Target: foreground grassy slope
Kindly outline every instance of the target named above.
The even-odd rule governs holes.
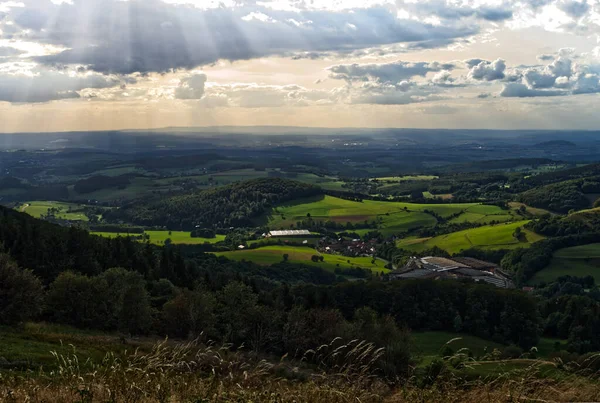
[[[324,258],[324,262],[314,262],[310,259],[313,255],[322,255],[314,249],[307,247],[281,246],[269,246],[260,248],[216,253],[220,256],[224,256],[230,259],[239,261],[244,260],[263,265],[269,265],[282,262],[284,254],[288,254],[290,262],[304,264],[322,268],[326,270],[333,271],[336,267],[345,268],[358,268],[370,269],[377,272],[389,272],[385,267],[385,262],[377,259],[372,263],[372,258],[368,257],[358,257],[354,258],[338,255],[322,254]]]
[[[409,381],[386,383],[367,365],[362,372],[355,370],[361,362],[350,359],[342,353],[339,358],[344,367],[325,359],[318,365],[287,357],[272,362],[254,354],[194,344],[183,344],[173,341],[156,345],[152,339],[123,341],[120,337],[104,334],[85,334],[69,328],[34,324],[17,331],[0,327],[0,354],[17,351],[4,362],[5,368],[34,369],[25,376],[23,371],[13,372],[0,368],[0,400],[58,402],[133,401],[142,402],[173,401],[224,402],[239,401],[268,402],[301,401],[321,403],[364,402],[483,402],[496,403],[512,401],[598,401],[600,394],[595,378],[559,370],[553,363],[543,360],[471,361],[464,369],[453,369],[447,364],[439,376],[416,369]],[[415,337],[440,341],[454,334],[434,333],[418,333]],[[477,338],[465,339],[464,345],[472,350],[487,342]],[[104,351],[114,353],[101,359]],[[435,341],[430,351],[438,347]],[[50,351],[57,351],[56,358]]]
[[[523,230],[524,238],[520,239],[516,239],[513,235],[517,227],[523,227],[528,221],[513,222],[515,223],[491,225],[474,228],[456,232],[431,238],[418,238],[411,237],[397,241],[397,247],[417,252],[423,251],[436,246],[452,254],[471,248],[490,249],[511,249],[530,246],[534,242],[543,239],[543,237],[528,230]]]
[[[591,244],[572,247],[561,249],[555,252],[549,265],[541,271],[537,272],[530,281],[531,284],[537,284],[543,282],[550,282],[556,280],[558,277],[567,275],[581,277],[589,275],[593,276],[597,282],[600,282],[600,243]]]

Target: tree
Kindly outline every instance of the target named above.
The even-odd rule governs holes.
[[[167,246],[171,245],[172,243],[172,242],[171,238],[166,238],[164,241],[164,245]]]
[[[103,278],[93,278],[71,272],[62,272],[50,286],[47,295],[47,307],[49,315],[56,322],[85,328],[104,329],[110,329],[114,313],[111,308],[114,302],[109,293],[109,286]]]
[[[287,254],[283,254],[283,261],[286,261],[287,262],[289,258],[289,254],[285,253]]]
[[[135,281],[125,289],[122,297],[119,312],[119,326],[120,330],[133,334],[144,334],[148,332],[152,324],[151,308],[148,294],[142,281]]]
[[[31,271],[20,269],[14,261],[7,254],[0,254],[0,324],[13,325],[33,318],[41,312],[43,299],[43,290],[41,282]]]
[[[233,282],[226,285],[222,291],[218,294],[218,311],[219,317],[218,326],[224,340],[237,344],[241,344],[247,340],[256,311],[258,302],[258,297],[249,286],[239,282]]]

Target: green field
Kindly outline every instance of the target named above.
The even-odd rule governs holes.
[[[370,269],[377,272],[388,272],[383,261],[376,259],[374,263],[371,263],[372,257],[358,257],[354,258],[338,255],[322,254],[324,258],[324,262],[311,262],[311,256],[321,254],[314,249],[307,247],[281,246],[268,246],[260,248],[217,253],[217,255],[226,257],[232,260],[240,261],[242,260],[251,261],[261,265],[269,265],[282,262],[284,254],[289,254],[289,262],[305,264],[322,268],[326,270],[333,271],[336,267],[345,268],[354,268],[358,267],[366,269]]]
[[[157,245],[163,245],[166,239],[171,239],[171,244],[194,244],[215,243],[223,241],[225,239],[225,235],[216,235],[215,238],[193,238],[190,236],[190,232],[178,231],[167,231],[145,231],[146,234],[150,236],[150,242]],[[93,234],[105,237],[127,236],[127,233],[99,232],[90,232]],[[133,236],[139,236],[142,234],[130,234]]]
[[[279,206],[271,210],[266,216],[262,218],[261,223],[265,223],[271,228],[288,228],[292,225],[307,218],[308,213],[312,219],[325,221],[330,220],[344,224],[350,222],[354,224],[366,221],[381,220],[381,231],[386,235],[426,226],[433,226],[437,221],[433,216],[424,212],[424,210],[433,211],[443,217],[447,217],[473,207],[485,208],[491,213],[497,213],[503,211],[497,206],[483,206],[476,203],[460,204],[421,204],[365,200],[359,202],[328,196],[320,196],[315,198],[299,200]]]
[[[597,243],[561,249],[555,252],[549,265],[542,270],[536,273],[530,281],[531,284],[537,284],[541,282],[548,282],[555,281],[558,277],[566,275],[581,277],[589,275],[593,276],[597,282],[600,282],[600,244]]]
[[[75,221],[87,221],[89,220],[82,210],[82,206],[77,204],[52,201],[30,201],[22,204],[16,209],[20,211],[24,212],[34,217],[39,218],[43,215],[47,214],[49,208],[59,208],[61,212],[55,215],[57,218]]]
[[[445,344],[453,340],[449,345],[454,351],[464,348],[468,348],[473,353],[475,357],[479,357],[485,354],[486,348],[489,353],[495,348],[502,350],[507,346],[477,337],[465,334],[437,331],[430,331],[428,332],[416,332],[412,334],[412,348],[414,353],[421,356],[425,359],[428,357],[439,357],[441,351]]]
[[[446,218],[459,213],[458,217],[451,218],[450,223],[473,222],[484,224],[494,221],[502,222],[522,220],[513,210],[505,210],[497,206],[474,203],[424,204],[365,200],[359,202],[328,196],[320,196],[315,198],[299,200],[276,207],[260,220],[260,224],[265,224],[274,229],[286,229],[307,218],[308,213],[312,219],[324,221],[330,220],[343,224],[348,223],[359,224],[366,222],[378,221],[379,230],[386,236],[418,228],[433,226],[437,223],[437,219],[431,214],[423,212],[427,210]],[[373,229],[362,229],[355,232],[364,233]]]
[[[426,250],[436,246],[445,250],[449,253],[453,254],[469,248],[494,249],[512,249],[522,247],[527,247],[532,243],[542,239],[544,237],[527,230],[523,230],[526,240],[518,240],[512,235],[517,227],[523,227],[528,221],[513,222],[515,223],[491,225],[474,228],[456,232],[431,238],[419,238],[409,237],[398,241],[396,245],[400,248],[418,252]]]

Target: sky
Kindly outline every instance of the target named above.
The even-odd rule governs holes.
[[[134,129],[170,127],[278,125],[316,127],[367,127],[600,130],[600,0],[138,0],[0,0],[0,132],[25,132]]]

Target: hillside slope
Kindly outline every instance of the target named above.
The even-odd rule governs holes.
[[[267,209],[275,204],[299,198],[313,196],[323,192],[319,187],[295,181],[278,178],[264,178],[237,183],[214,189],[195,192],[190,194],[164,198],[154,202],[130,204],[108,214],[105,218],[110,221],[121,221],[150,226],[165,226],[171,229],[177,229],[190,230],[197,226],[206,227],[218,226],[222,227],[251,225],[250,219],[264,213]]]

